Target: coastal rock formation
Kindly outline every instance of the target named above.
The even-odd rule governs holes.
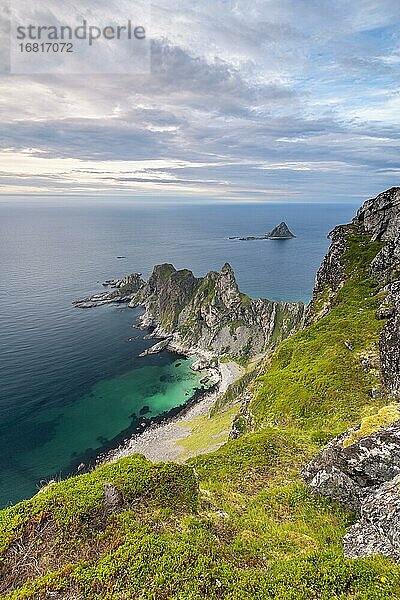
[[[82,300],[74,302],[73,305],[78,308],[92,308],[113,303],[126,303],[130,302],[132,298],[145,284],[139,273],[135,273],[126,276],[120,279],[109,280],[103,283],[103,287],[112,287],[114,291],[96,294]]]
[[[400,413],[396,404],[389,404],[380,410],[376,419],[376,427],[364,434],[364,425],[355,427],[331,441],[328,445],[303,471],[303,478],[315,493],[340,502],[344,506],[360,513],[360,519],[350,530],[344,540],[344,553],[350,557],[368,556],[379,553],[400,561],[400,537],[398,533],[400,522]],[[332,245],[317,275],[313,300],[307,311],[307,323],[313,322],[329,312],[337,292],[345,282],[345,265],[349,236],[367,235],[376,244],[377,252],[370,265],[370,273],[383,297],[377,316],[387,321],[380,334],[379,351],[376,356],[360,356],[363,370],[375,369],[381,377],[383,392],[389,397],[399,398],[400,392],[400,188],[393,188],[374,199],[367,201],[357,214],[351,225],[339,226],[330,234]],[[390,417],[386,423],[381,421],[385,415]],[[373,422],[370,417],[369,430]]]
[[[313,291],[313,300],[307,308],[305,320],[307,326],[324,317],[330,310],[336,294],[343,284],[345,279],[345,270],[342,262],[342,258],[346,250],[346,237],[349,230],[349,225],[337,226],[328,236],[332,243],[317,273]]]
[[[196,278],[190,270],[176,270],[172,264],[156,265],[146,284],[139,274],[130,275],[120,280],[109,280],[103,285],[111,285],[114,289],[110,292],[95,295],[73,304],[80,308],[91,308],[115,302],[126,302],[132,307],[145,307],[145,312],[139,323],[142,328],[153,328],[152,337],[164,340],[143,353],[143,355],[153,354],[161,351],[166,347],[186,353],[198,351],[206,355],[227,355],[231,357],[250,357],[267,350],[286,338],[303,324],[305,307],[303,303],[292,303],[278,302],[261,299],[255,300],[240,292],[232,269],[229,264],[225,264],[220,273],[212,272],[201,278]]]
[[[152,325],[165,343],[203,346],[196,369],[218,364],[224,384],[217,402],[212,394],[191,406],[183,421],[166,423],[156,418],[144,434],[127,440],[120,451],[95,468],[82,463],[77,477],[47,485],[36,497],[1,511],[0,594],[5,597],[43,598],[138,597],[147,589],[152,597],[201,598],[348,598],[392,600],[399,597],[400,564],[377,558],[353,561],[346,559],[382,554],[400,563],[400,407],[398,403],[398,273],[398,189],[393,189],[365,205],[352,224],[336,228],[332,234],[332,246],[318,274],[313,300],[306,314],[309,324],[239,374],[234,364],[218,360],[216,348],[227,340],[246,356],[239,336],[256,336],[257,345],[268,350],[303,322],[304,307],[250,299],[239,291],[231,266],[197,279],[190,271],[178,271],[171,265],[158,265],[147,283],[138,280],[135,293],[112,280],[114,296],[103,298],[145,307],[143,325]],[[303,469],[303,477],[314,493],[328,498],[359,514],[350,515],[327,502],[313,502],[300,481],[300,469],[327,435],[335,439]],[[148,405],[139,410],[143,421],[134,433],[144,433]],[[353,524],[343,539],[344,558],[339,537],[350,518]]]
[[[374,199],[368,200],[358,212],[351,225],[338,226],[329,234],[332,244],[317,275],[314,289],[313,300],[307,310],[306,323],[310,323],[320,318],[329,311],[332,303],[345,278],[343,260],[347,248],[345,236],[353,231],[370,236],[374,242],[381,243],[382,247],[370,265],[370,275],[375,278],[385,297],[378,312],[378,317],[387,320],[380,337],[379,344],[380,366],[383,383],[393,396],[400,395],[400,188],[392,188]]]
[[[140,354],[139,357],[143,357],[152,355],[157,354],[163,351],[167,347],[169,343],[169,339],[164,339],[166,340],[162,340]]]
[[[265,240],[268,238],[265,236],[248,236],[244,237],[229,237],[228,239],[232,240],[247,241]]]
[[[286,223],[282,222],[269,233],[266,236],[267,239],[290,239],[296,237],[289,229]]]
[[[332,242],[329,250],[325,257],[317,274],[313,292],[313,300],[319,298],[321,294],[328,288],[331,293],[337,292],[343,282],[345,274],[341,259],[346,249],[346,232],[349,227],[345,226],[338,226],[330,233],[328,237]]]
[[[400,234],[400,187],[394,187],[376,196],[378,197],[366,201],[363,206],[359,209],[353,222],[362,224],[366,232],[369,233],[374,241],[381,240],[398,243]],[[399,259],[399,249],[397,245],[397,259]]]
[[[268,240],[291,239],[296,237],[289,229],[286,223],[282,222],[281,224],[274,228],[271,232],[267,233],[263,236],[257,236],[235,237],[229,237],[230,240],[250,241],[259,240]]]
[[[171,265],[166,264],[156,266],[148,282],[131,300],[130,306],[144,306],[146,310],[141,320],[142,327],[154,327],[154,337],[167,338],[173,336],[169,346],[185,352],[195,349],[211,354],[247,357],[256,355],[272,347],[302,326],[305,307],[302,303],[284,303],[260,299],[254,300],[240,292],[232,269],[229,264],[225,264],[220,273],[211,272],[202,278],[196,278],[191,271],[185,270],[178,271]]]

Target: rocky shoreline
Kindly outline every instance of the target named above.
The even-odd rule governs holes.
[[[234,361],[223,363],[212,358],[211,354],[201,349],[182,346],[170,339],[160,341],[142,356],[165,350],[179,354],[187,358],[197,358],[191,368],[196,372],[207,371],[206,378],[211,385],[206,391],[200,389],[184,404],[173,409],[167,413],[154,418],[146,425],[142,431],[135,433],[124,441],[119,447],[98,458],[97,464],[113,462],[125,457],[138,453],[155,462],[179,461],[179,456],[183,450],[179,445],[179,441],[190,435],[191,429],[182,427],[183,423],[198,417],[207,415],[219,396],[225,392],[231,384],[238,380],[243,375],[244,369]]]
[[[82,309],[89,309],[98,307],[109,304],[120,303],[129,303],[133,297],[143,286],[145,282],[142,279],[140,273],[134,273],[119,279],[115,279],[107,280],[101,284],[105,288],[111,287],[113,291],[100,292],[78,301],[73,302],[74,307]]]
[[[213,369],[213,375],[219,378],[209,390],[200,393],[193,398],[175,414],[168,414],[159,422],[155,422],[147,427],[142,433],[135,434],[128,439],[118,448],[99,458],[98,464],[113,462],[125,457],[138,453],[155,462],[180,462],[180,456],[184,450],[178,443],[190,434],[190,428],[182,427],[184,423],[197,417],[207,415],[217,399],[233,383],[243,374],[242,368],[236,363],[231,363],[220,363],[217,368]]]
[[[197,387],[192,395],[179,404],[167,411],[154,416],[148,417],[147,412],[141,411],[128,427],[112,439],[106,441],[101,448],[96,450],[90,449],[76,457],[66,469],[69,474],[79,474],[88,472],[100,465],[118,460],[113,458],[114,454],[127,447],[131,440],[139,439],[144,435],[164,427],[173,422],[179,422],[186,418],[189,412],[196,411],[197,404],[202,408],[205,402],[219,396],[221,390],[225,390],[227,386],[224,382],[226,378],[221,372],[218,364],[206,368],[210,363],[205,361],[204,357],[199,357],[190,368],[194,371],[206,371],[207,375],[200,381],[201,387]],[[170,350],[178,360],[184,360],[197,356],[194,352],[188,355]]]

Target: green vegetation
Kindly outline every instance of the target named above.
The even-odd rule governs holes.
[[[248,369],[238,380],[231,384],[225,392],[218,397],[210,412],[211,417],[215,417],[227,407],[236,404],[242,400],[242,396],[256,376],[258,361],[253,361],[248,367]]]
[[[236,335],[236,330],[241,327],[247,327],[246,323],[242,320],[238,320],[234,321],[229,324],[229,328],[231,336],[235,339]]]
[[[284,315],[281,307],[279,306],[278,305],[276,320],[272,338],[272,344],[276,344],[278,342],[280,335],[284,319]]]
[[[157,271],[160,277],[163,281],[166,281],[171,278],[171,277],[176,271],[175,267],[171,264],[166,263],[164,264],[159,266]]]
[[[252,301],[251,297],[244,293],[240,292],[240,295],[241,305],[245,307],[250,305],[252,302]]]
[[[114,464],[102,466],[91,473],[79,476],[59,483],[50,484],[32,499],[0,512],[0,566],[1,570],[0,593],[8,589],[17,588],[33,577],[38,580],[33,584],[28,583],[9,597],[14,598],[39,598],[49,590],[57,590],[66,585],[66,579],[74,570],[73,566],[83,565],[119,548],[127,531],[151,529],[156,524],[161,530],[168,521],[171,528],[181,515],[194,513],[198,505],[198,486],[193,470],[187,466],[168,464],[154,465],[141,456],[134,456]],[[110,486],[117,499],[117,506],[111,509],[106,502],[106,491]]]
[[[184,421],[178,424],[179,427],[190,428],[191,432],[189,436],[177,442],[180,447],[182,447],[183,451],[179,458],[186,458],[202,452],[209,452],[217,448],[218,446],[227,441],[231,428],[233,420],[237,411],[237,407],[233,407],[223,411],[219,411],[211,420],[209,416],[201,416],[197,417],[191,421]]]
[[[138,469],[140,495],[146,483],[153,482],[165,491],[152,501],[153,487],[136,503],[132,495],[122,509],[96,520],[103,510],[100,494],[92,504],[91,479],[98,480],[97,471],[79,480],[81,507],[89,499],[92,509],[90,520],[85,509],[72,518],[68,529],[61,528],[62,534],[45,529],[45,519],[32,519],[36,502],[41,501],[40,496],[13,510],[30,512],[31,520],[25,520],[25,538],[21,534],[23,526],[19,524],[20,555],[12,554],[12,560],[21,559],[17,572],[17,583],[22,583],[24,572],[21,566],[28,545],[34,538],[38,544],[32,551],[46,552],[45,560],[30,568],[36,579],[26,583],[4,598],[16,600],[49,598],[49,592],[70,593],[72,597],[118,600],[125,598],[155,599],[162,598],[214,599],[225,598],[233,600],[254,598],[303,600],[345,598],[394,600],[400,594],[400,569],[380,558],[354,561],[343,559],[340,540],[354,516],[323,500],[313,498],[298,478],[298,469],[316,450],[306,435],[299,437],[297,430],[278,430],[270,428],[228,443],[215,453],[192,459],[186,467],[169,465],[151,467],[136,457],[123,462],[123,471],[132,462],[129,478],[131,484],[138,490],[133,473]],[[58,494],[59,506],[71,496],[64,487],[64,494]],[[177,489],[181,493],[186,481],[188,493],[173,501]],[[101,483],[112,480],[116,473],[108,472]],[[195,471],[200,480],[200,489],[193,485]],[[165,485],[159,469],[165,469]]]
[[[380,243],[374,243],[351,229],[348,238],[348,248],[343,258],[348,276],[332,301],[331,310],[326,316],[282,343],[272,357],[267,359],[265,367],[266,373],[260,377],[258,389],[251,405],[251,410],[258,426],[277,424],[281,426],[296,426],[308,430],[318,430],[326,437],[332,437],[359,421],[363,408],[373,402],[370,392],[373,387],[379,386],[379,374],[374,370],[365,371],[361,362],[362,354],[378,355],[378,338],[384,322],[377,319],[376,312],[382,299],[376,284],[368,275],[368,266],[381,247]]]
[[[216,284],[216,278],[218,274],[214,272],[210,272],[203,278],[199,286],[197,293],[203,297],[202,306],[206,306],[213,300],[215,296]]]
[[[360,440],[378,431],[383,427],[400,420],[400,410],[398,405],[391,404],[384,407],[370,415],[363,418],[361,422],[360,428],[350,434],[343,442],[343,447],[348,447]]]
[[[324,291],[332,306],[329,314],[285,342],[267,359],[257,380],[248,372],[214,408],[211,417],[192,421],[193,435],[183,445],[187,454],[202,449],[204,440],[218,440],[222,428],[227,428],[236,410],[232,405],[236,394],[243,395],[251,384],[254,395],[248,411],[250,419],[239,416],[242,431],[250,421],[253,429],[210,454],[193,457],[184,465],[153,465],[141,457],[133,457],[50,487],[34,498],[0,513],[3,598],[10,600],[60,598],[81,598],[97,600],[220,600],[397,600],[400,596],[400,567],[380,557],[348,561],[342,554],[342,537],[356,516],[325,500],[314,498],[300,479],[300,470],[331,436],[358,422],[374,405],[378,411],[384,404],[372,400],[370,390],[380,384],[374,364],[378,335],[384,323],[376,319],[376,309],[381,300],[377,286],[368,276],[368,265],[381,247],[349,228],[347,253],[343,256],[348,278],[336,294]],[[123,504],[111,510],[103,504],[106,485],[116,486]],[[393,406],[375,414],[374,428],[393,413]],[[372,425],[365,421],[360,431]]]

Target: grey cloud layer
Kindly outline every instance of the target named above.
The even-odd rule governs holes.
[[[92,189],[118,192],[131,189],[133,193],[152,191],[153,182],[159,194],[173,186],[175,194],[198,194],[259,199],[284,195],[298,199],[316,197],[321,185],[328,200],[373,193],[382,186],[395,184],[393,177],[399,172],[400,56],[398,0],[369,1],[284,0],[224,2],[171,2],[163,0],[153,8],[152,74],[148,76],[94,76],[83,79],[77,76],[3,77],[0,81],[1,149],[6,150],[4,167],[0,161],[0,185],[43,190],[49,161],[69,158],[92,162],[93,169],[72,167],[47,176],[50,189]],[[18,153],[28,150],[26,161],[36,156],[43,160],[43,172],[28,178],[23,170],[6,175],[10,149]],[[115,169],[115,161],[143,161],[142,173]],[[149,170],[148,161],[163,160],[161,167]],[[100,161],[110,161],[110,173],[96,165]]]

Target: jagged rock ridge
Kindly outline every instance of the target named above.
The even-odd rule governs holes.
[[[177,271],[172,265],[164,264],[155,267],[150,279],[131,301],[131,306],[144,306],[146,311],[141,320],[142,326],[155,328],[154,337],[171,338],[171,345],[189,351],[194,348],[217,355],[242,356],[252,356],[260,353],[287,337],[303,324],[304,308],[303,303],[290,303],[278,302],[261,299],[254,300],[240,292],[232,269],[229,264],[225,264],[220,273],[211,272],[202,278],[196,278],[190,270]]]
[[[254,300],[240,292],[232,269],[229,264],[225,264],[220,273],[212,272],[201,278],[196,278],[190,270],[177,270],[171,264],[163,264],[155,267],[146,284],[138,273],[119,280],[104,282],[114,286],[113,291],[95,295],[75,303],[76,308],[90,308],[114,302],[129,302],[131,307],[145,307],[145,313],[140,320],[140,326],[154,328],[153,337],[169,340],[169,347],[183,351],[191,352],[195,349],[213,355],[228,355],[232,357],[250,357],[265,351],[286,338],[303,324],[305,307],[302,302],[296,303],[277,302],[261,299]],[[154,351],[160,351],[166,344],[158,344]]]
[[[354,222],[361,225],[367,233],[371,235],[373,240],[384,242],[384,246],[371,265],[371,274],[379,280],[384,286],[382,290],[388,294],[381,308],[380,317],[388,319],[380,338],[380,350],[381,366],[383,381],[393,395],[400,395],[400,188],[396,187],[380,194],[377,198],[367,201],[359,211]]]

